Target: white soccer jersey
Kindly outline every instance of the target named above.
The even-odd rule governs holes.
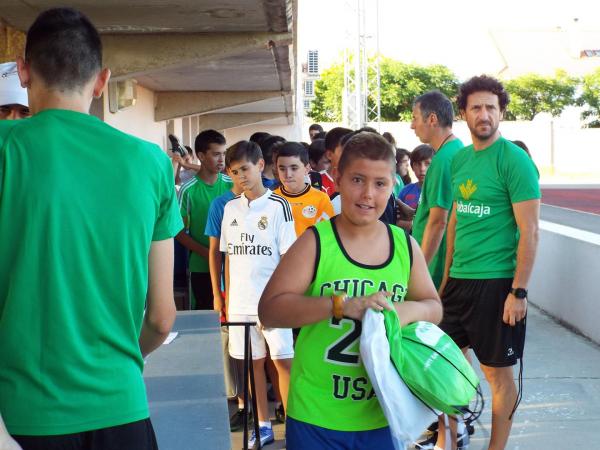
[[[229,260],[229,314],[238,314],[257,315],[258,302],[267,283],[280,260],[281,256],[286,252],[296,239],[294,224],[291,208],[286,199],[267,189],[265,194],[249,203],[247,198],[242,194],[229,201],[225,207],[221,231],[220,250],[227,253]]]

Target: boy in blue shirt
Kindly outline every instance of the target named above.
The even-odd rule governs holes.
[[[434,154],[433,148],[427,144],[421,144],[412,151],[410,155],[410,161],[411,167],[417,178],[417,182],[406,185],[400,192],[399,199],[404,203],[414,209],[416,209],[418,205],[422,186],[428,169]]]

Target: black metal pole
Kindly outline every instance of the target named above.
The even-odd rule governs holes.
[[[244,360],[243,364],[244,368],[244,407],[243,418],[244,428],[243,437],[244,441],[243,446],[243,450],[248,450],[248,437],[249,407],[248,399],[250,394],[249,391],[252,390],[252,402],[254,414],[254,427],[257,445],[255,448],[261,449],[257,406],[255,394],[255,387],[252,358],[252,351],[250,335],[250,327],[256,325],[256,322],[224,322],[222,326],[244,326]]]
[[[245,325],[244,327],[245,335],[244,358],[244,405],[243,420],[244,424],[243,441],[243,449],[248,450],[248,422],[249,418],[248,403],[248,397],[249,393],[248,384],[249,356],[248,351],[249,331],[249,326]],[[257,411],[254,411],[255,416]],[[251,359],[251,353],[250,356]]]
[[[260,440],[259,425],[259,421],[257,403],[253,365],[251,339],[247,340],[248,349],[248,353],[250,356],[249,362],[250,367],[249,369],[250,385],[252,393],[252,405],[254,413],[254,430],[256,438],[254,448],[259,450],[262,448]],[[246,330],[249,330],[249,326],[246,326]]]

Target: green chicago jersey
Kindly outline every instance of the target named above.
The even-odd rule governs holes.
[[[522,149],[501,137],[487,148],[477,151],[470,145],[459,151],[452,161],[452,178],[453,196],[456,203],[456,229],[453,260],[449,275],[456,278],[476,279],[509,278],[514,276],[518,238],[517,227],[512,207],[514,203],[541,198],[537,170],[531,159]]]
[[[377,429],[388,425],[360,357],[359,349],[361,329],[361,321],[348,318],[338,320],[333,318],[302,327],[296,344],[294,362],[292,366],[288,407],[288,415],[296,420],[333,430],[344,431],[359,431]],[[369,295],[379,291],[393,292],[392,302],[404,301],[410,275],[411,255],[408,238],[404,231],[394,226],[387,226],[390,243],[390,255],[387,261],[378,266],[368,266],[352,260],[343,247],[333,219],[317,224],[314,228],[317,243],[317,255],[314,279],[306,292],[307,296],[313,297],[330,296],[336,293],[344,292],[350,297]]]
[[[414,238],[421,245],[423,240],[424,232],[429,219],[430,209],[436,207],[450,211],[452,206],[451,164],[454,157],[459,150],[465,146],[458,138],[444,144],[435,154],[427,171],[414,220],[412,233]],[[444,233],[437,252],[429,264],[429,271],[436,287],[440,285],[443,275],[446,250],[446,233]]]

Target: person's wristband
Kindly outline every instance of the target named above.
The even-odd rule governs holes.
[[[335,294],[331,296],[333,317],[340,320],[344,317],[343,310],[343,305],[346,300],[347,296],[344,292],[341,294]]]

